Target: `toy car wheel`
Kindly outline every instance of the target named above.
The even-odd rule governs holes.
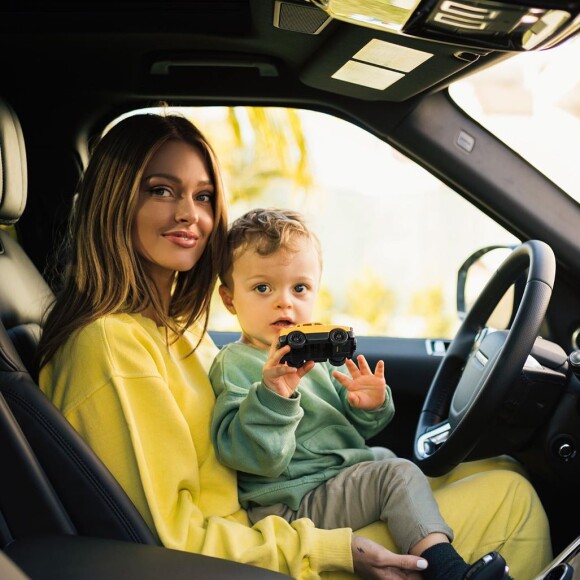
[[[329,361],[331,365],[335,366],[339,366],[343,365],[346,359],[344,358],[330,358]]]
[[[302,360],[298,361],[294,361],[291,363],[289,363],[289,366],[292,366],[296,368],[301,368],[306,362],[306,360]]]
[[[342,329],[337,328],[330,331],[329,336],[330,342],[333,344],[338,345],[346,343],[348,339],[348,335],[346,331]]]
[[[306,336],[302,332],[298,331],[293,331],[288,335],[287,340],[287,344],[294,348],[298,348],[303,347],[306,343]]]

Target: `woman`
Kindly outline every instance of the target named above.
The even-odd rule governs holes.
[[[165,546],[245,562],[303,578],[315,578],[327,573],[354,572],[366,578],[418,578],[425,561],[417,557],[396,555],[364,537],[352,535],[350,529],[318,530],[305,518],[291,524],[272,516],[251,527],[237,500],[236,473],[218,464],[210,439],[210,419],[215,400],[207,373],[217,350],[205,332],[210,299],[222,260],[227,221],[217,162],[208,142],[190,122],[179,116],[136,115],[120,122],[96,145],[81,185],[71,229],[71,257],[62,289],[46,321],[39,351],[41,388],[107,465]],[[462,513],[448,519],[452,526],[465,523],[466,515],[478,509],[477,522],[470,516],[467,524],[478,532],[476,539],[455,544],[459,552],[470,561],[497,547],[524,546],[520,555],[506,554],[511,565],[527,561],[540,568],[548,554],[545,515],[530,485],[517,474],[508,471],[492,472],[454,483],[454,498],[461,498]],[[501,480],[519,493],[501,491],[483,507],[476,496],[477,479],[494,484]],[[388,543],[385,528],[367,530]],[[457,499],[448,498],[448,507],[457,506]],[[446,504],[440,502],[445,517]]]

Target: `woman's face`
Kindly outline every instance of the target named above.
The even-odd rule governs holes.
[[[187,271],[193,268],[202,255],[214,225],[213,204],[215,189],[206,164],[198,149],[182,141],[172,140],[164,144],[146,166],[140,188],[136,215],[133,226],[133,240],[137,253],[142,257],[149,272],[159,289],[166,289],[171,285],[175,271]]]

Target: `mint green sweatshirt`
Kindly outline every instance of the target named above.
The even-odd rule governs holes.
[[[347,401],[348,391],[330,375],[336,368],[328,363],[318,363],[301,381],[296,397],[285,398],[268,389],[261,380],[263,368],[268,352],[237,342],[226,346],[219,352],[210,369],[210,379],[217,397],[211,428],[211,435],[219,461],[238,471],[239,499],[244,508],[252,502],[261,505],[283,503],[296,510],[305,494],[351,465],[374,459],[373,453],[364,441],[382,430],[390,421],[395,413],[389,386],[385,402],[380,408],[372,411],[364,411],[351,407]],[[336,369],[349,375],[345,367]]]

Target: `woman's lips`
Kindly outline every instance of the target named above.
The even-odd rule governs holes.
[[[190,232],[173,231],[163,234],[163,237],[174,244],[186,249],[190,249],[195,247],[198,240],[198,236]]]

